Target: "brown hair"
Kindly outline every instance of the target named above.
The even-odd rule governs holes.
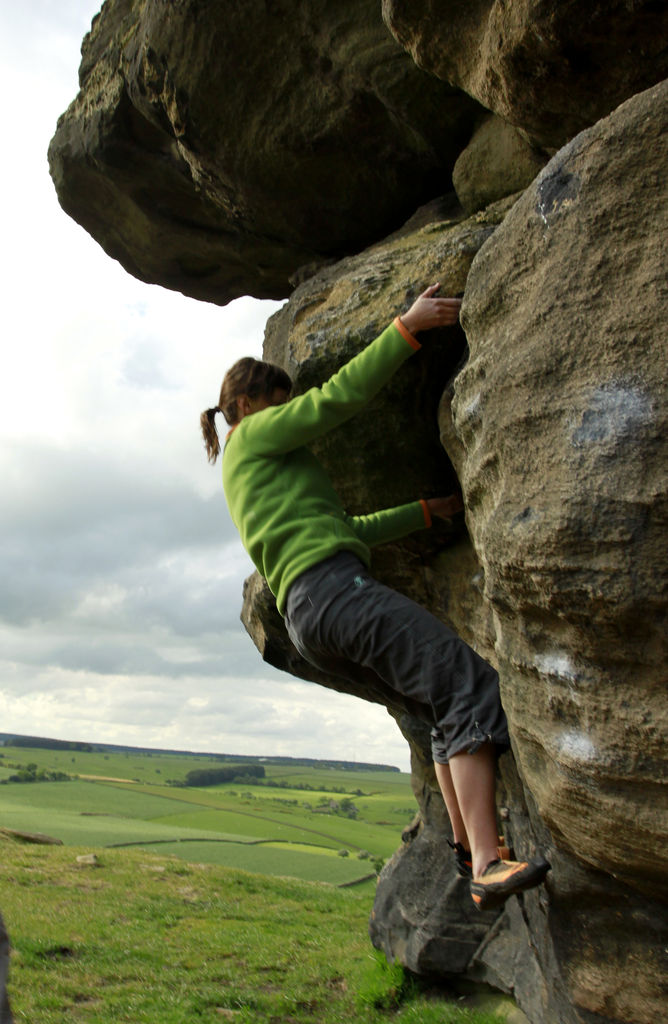
[[[244,394],[253,399],[261,395],[269,398],[277,387],[289,393],[292,387],[292,382],[288,374],[279,366],[249,357],[244,357],[236,362],[226,373],[222,383],[218,405],[203,412],[200,417],[200,423],[208,460],[213,465],[220,453],[220,441],[215,425],[215,415],[221,411],[230,426],[234,426],[238,421],[237,398]]]

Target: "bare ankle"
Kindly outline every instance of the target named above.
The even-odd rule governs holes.
[[[481,876],[489,864],[498,858],[497,850],[495,846],[494,848],[486,848],[481,851],[476,851],[473,857],[473,877],[476,878]]]

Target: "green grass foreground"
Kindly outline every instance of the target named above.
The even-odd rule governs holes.
[[[11,940],[10,994],[16,1024],[62,1024],[66,1022],[156,1024],[233,1021],[243,1024],[371,1024],[393,1021],[409,1024],[497,1024],[500,1016],[461,1008],[455,1003],[421,994],[400,968],[391,968],[370,946],[366,927],[373,898],[324,884],[265,877],[209,864],[194,864],[142,850],[98,850],[99,866],[81,865],[75,859],[84,849],[22,845],[5,839],[0,844],[0,885],[2,910]]]

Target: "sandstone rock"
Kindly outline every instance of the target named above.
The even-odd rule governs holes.
[[[23,843],[47,845],[63,845],[63,840],[52,837],[42,833],[34,833],[0,827],[0,840],[5,839]]]
[[[421,820],[406,836],[406,842],[381,874],[369,933],[375,945],[416,972],[452,974],[466,971],[498,914],[479,915],[456,872],[445,840],[452,837],[430,759],[428,729],[388,690],[361,670],[351,679],[327,677],[300,659],[289,641],[270,594],[256,573],[246,584],[243,620],[266,660],[294,674],[387,705],[411,746],[413,785]],[[461,290],[475,253],[491,237],[512,203],[512,199],[464,221],[438,221],[394,238],[322,272],[303,284],[267,325],[264,355],[288,368],[299,392],[326,377],[380,331],[397,309],[405,308],[424,283],[441,278],[445,293]],[[436,418],[443,385],[455,378],[466,353],[457,329],[423,338],[423,349],[382,392],[366,414],[314,445],[352,511],[371,510],[426,494],[444,493],[457,483],[450,464],[439,450]],[[484,604],[482,571],[461,522],[441,531],[426,531],[374,551],[373,570],[378,577],[430,608],[482,653],[493,658],[494,626],[489,606]],[[537,895],[530,896],[536,908],[527,911],[527,923],[515,934],[514,973],[527,984],[517,992],[526,1001],[533,997],[535,979],[546,965],[557,978],[552,943],[544,937],[543,911]],[[549,835],[532,823],[511,756],[507,756],[501,800],[509,806],[513,839],[525,849],[549,845]],[[495,966],[493,946],[477,970],[512,991]],[[569,1006],[561,984],[555,981],[547,1008]],[[532,950],[547,946],[540,959]]]
[[[668,87],[664,84],[632,100],[558,153],[479,254],[468,278],[463,320],[472,354],[455,383],[454,426],[464,448],[453,453],[466,492],[469,524],[485,574],[484,594],[494,608],[497,654],[517,681],[507,699],[521,715],[523,742],[533,747],[523,770],[533,792],[548,749],[549,774],[538,810],[573,850],[583,850],[583,821],[570,813],[573,804],[585,800],[591,815],[591,781],[602,799],[597,840],[588,832],[587,858],[594,866],[650,884],[665,884],[665,850],[649,818],[634,839],[633,857],[615,841],[648,798],[647,787],[661,783],[663,706],[662,611],[667,563],[662,527],[665,523],[666,362],[662,322],[668,295],[665,278],[668,220],[663,194],[668,118]],[[630,734],[642,743],[635,756],[629,749]]]
[[[81,867],[100,867],[101,865],[99,858],[95,853],[90,853],[88,854],[81,854],[76,857],[76,864]]]
[[[282,364],[293,379],[298,392],[324,380],[387,327],[395,312],[408,306],[428,281],[441,280],[444,295],[462,292],[472,258],[502,218],[508,204],[501,204],[469,220],[437,220],[407,235],[402,232],[362,253],[323,270],[296,290],[287,304],[268,321],[265,336],[265,357]],[[466,349],[464,335],[458,327],[427,337],[421,357],[405,364],[400,375],[389,383],[364,416],[353,419],[314,446],[336,477],[345,502],[352,513],[446,491],[457,483],[439,441],[436,414],[444,383],[454,375]],[[396,470],[388,475],[388,463]]]
[[[457,159],[453,172],[453,184],[463,208],[469,213],[482,209],[495,201],[520,191],[529,185],[547,161],[548,157],[529,146],[516,129],[498,117],[490,116],[484,120],[475,132],[470,142]]]
[[[483,105],[522,131],[533,145],[554,150],[618,106],[622,101],[668,76],[668,7],[654,0],[618,1],[595,5],[585,0],[513,0],[474,0],[444,3],[433,0],[383,0],[383,18],[399,42],[409,51],[419,66],[466,91]]]
[[[376,0],[345,0],[334,5],[315,0],[278,4],[231,2],[203,5],[195,0],[107,0],[83,43],[79,95],[61,119],[49,151],[51,171],[62,207],[134,276],[220,304],[242,294],[276,298],[290,293],[289,279],[307,265],[313,267],[361,248],[395,228],[419,203],[449,189],[453,164],[471,129],[478,107],[467,95],[420,71],[386,31]]]
[[[444,870],[444,862],[450,859],[443,830],[426,826],[413,842],[403,845],[381,872],[370,923],[370,936],[375,946],[388,950],[388,937],[391,936],[391,958],[396,959],[415,973],[430,976],[443,974],[444,968],[453,975],[465,972],[478,947],[498,916],[498,911],[479,912],[472,903],[467,882],[457,876],[453,870]]]
[[[666,258],[668,218],[665,201],[665,170],[668,153],[668,83],[633,98],[556,154],[476,257],[469,275],[462,317],[470,347],[470,360],[455,381],[452,408],[458,444],[451,453],[466,495],[468,525],[484,575],[483,595],[494,616],[495,651],[516,759],[525,792],[532,795],[531,823],[547,826],[556,850],[569,861],[552,873],[548,927],[557,941],[561,975],[578,1010],[618,1020],[655,1021],[667,1010],[656,977],[666,930],[665,900],[668,892],[665,780],[667,717],[665,697],[666,517]],[[635,987],[644,997],[633,1001],[624,978],[633,949]],[[584,937],[570,952],[564,937],[567,921]],[[615,931],[611,905],[623,908],[623,939]],[[587,954],[585,935],[599,936]]]
[[[546,887],[510,904],[481,937],[477,916],[471,931],[444,844],[448,833],[420,723],[391,707],[412,748],[414,786],[423,821],[381,875],[371,928],[374,943],[416,971],[466,972],[513,994],[534,1023],[660,1019],[666,1006],[657,978],[667,923],[655,896],[665,883],[665,813],[659,781],[665,741],[662,627],[666,552],[659,535],[664,523],[665,356],[658,333],[665,302],[665,211],[660,202],[665,156],[665,86],[635,98],[560,152],[496,228],[510,202],[498,206],[490,224],[481,215],[453,224],[438,223],[344,261],[308,281],[267,327],[267,356],[284,364],[303,387],[326,377],[411,297],[404,291],[407,267],[420,282],[442,275],[446,290],[457,290],[473,252],[485,240],[467,278],[463,319],[472,354],[459,374],[426,345],[427,380],[406,379],[404,393],[388,391],[357,433],[354,424],[318,450],[353,510],[405,498],[424,487],[450,483],[453,467],[464,489],[472,547],[461,533],[433,544],[428,532],[376,555],[376,573],[430,607],[499,667],[516,755],[502,758],[503,798],[508,807],[507,838],[522,852],[541,849],[554,865]],[[421,461],[420,449],[430,445],[431,383],[450,378],[440,403],[441,433],[452,463]],[[271,641],[280,664],[281,622]],[[631,996],[626,979],[631,961],[637,983]],[[363,678],[346,689],[364,695]]]

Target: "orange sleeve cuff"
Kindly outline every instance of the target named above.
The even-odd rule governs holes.
[[[398,315],[393,322],[394,326],[398,329],[402,336],[413,349],[417,351],[421,348],[421,344],[417,340],[408,330]]]
[[[425,522],[425,527],[432,527],[432,520],[430,512],[427,503],[425,499],[420,499],[420,503],[422,506]]]

